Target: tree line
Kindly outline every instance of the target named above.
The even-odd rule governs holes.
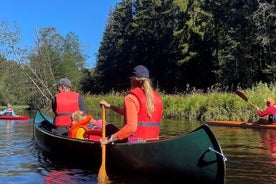
[[[110,13],[98,52],[94,68],[85,68],[85,61],[86,57],[83,53],[83,49],[75,33],[70,33],[63,37],[57,32],[56,28],[48,27],[38,30],[34,46],[31,50],[24,48],[16,47],[20,39],[18,25],[11,28],[9,23],[2,21],[0,28],[0,73],[1,78],[0,85],[1,91],[0,95],[1,103],[9,102],[14,103],[26,103],[39,108],[48,107],[52,97],[56,91],[54,85],[59,78],[66,76],[72,81],[74,88],[84,94],[100,94],[112,91],[123,91],[130,87],[128,78],[132,68],[136,65],[143,64],[149,68],[152,81],[157,89],[167,94],[188,93],[195,89],[206,91],[211,88],[217,88],[230,91],[239,88],[249,88],[260,81],[269,83],[275,82],[276,68],[275,60],[276,52],[276,15],[275,0],[266,1],[242,0],[223,0],[219,1],[205,0],[184,1],[180,0],[121,0]]]
[[[132,67],[138,64],[145,64],[149,69],[157,87],[168,93],[182,92],[189,88],[207,89],[214,85],[218,85],[224,88],[234,89],[238,87],[247,88],[259,81],[268,82],[275,81],[276,31],[276,14],[275,1],[229,0],[216,1],[206,0],[185,1],[177,0],[155,0],[151,1],[143,0],[124,0],[116,6],[109,19],[98,54],[98,59],[95,71],[95,82],[100,86],[98,91],[120,90],[125,89],[128,84],[127,78]]]

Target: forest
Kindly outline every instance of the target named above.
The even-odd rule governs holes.
[[[264,1],[260,0],[223,0],[219,1],[205,0],[122,0],[110,13],[98,52],[94,68],[85,68],[85,61],[86,57],[83,53],[83,49],[76,34],[70,31],[65,37],[58,33],[56,27],[46,27],[36,31],[37,35],[34,41],[34,45],[31,49],[19,47],[20,37],[20,25],[12,24],[4,20],[0,21],[0,103],[27,104],[34,108],[45,108],[50,106],[51,100],[56,91],[55,84],[58,79],[65,76],[72,81],[74,89],[86,95],[93,94],[104,94],[116,91],[125,92],[129,87],[129,74],[135,65],[142,64],[148,67],[154,85],[157,89],[165,94],[187,94],[197,90],[204,93],[211,89],[219,89],[225,91],[233,91],[239,88],[247,89],[260,82],[269,83],[275,83],[276,67],[276,4],[275,0]]]

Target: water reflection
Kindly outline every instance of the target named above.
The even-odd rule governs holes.
[[[267,130],[263,131],[264,130],[260,131],[260,135],[259,142],[260,148],[263,148],[260,150],[260,154],[267,154],[266,152],[271,155],[271,158],[274,159],[276,158],[276,130]],[[275,162],[274,164],[276,164]]]
[[[6,140],[10,140],[11,139],[12,123],[15,122],[11,120],[8,120],[4,121],[6,124],[6,133],[5,131],[6,135],[5,133],[6,137]],[[7,146],[9,146],[8,144]]]
[[[221,144],[223,150],[225,154],[228,159],[227,164],[227,172],[226,183],[243,183],[245,180],[247,184],[266,183],[276,183],[275,166],[275,159],[272,155],[276,153],[271,151],[275,149],[275,138],[276,130],[268,130],[248,129],[229,127],[212,127],[217,137]]]
[[[97,183],[98,168],[88,167],[94,164],[88,164],[88,166],[79,165],[75,165],[69,160],[63,160],[59,158],[54,158],[48,155],[35,145],[33,141],[33,133],[32,118],[28,121],[10,121],[0,120],[0,183],[16,184],[21,183],[27,184],[34,183]],[[276,130],[269,130],[247,129],[230,127],[210,126],[217,138],[227,159],[226,164],[226,183],[229,184],[261,184],[276,183],[276,172],[275,168],[276,160]],[[172,120],[163,120],[161,128],[161,138],[172,137],[181,133],[185,133],[195,129],[203,123],[196,121]],[[150,183],[171,183],[156,179],[144,177],[135,174],[127,176],[123,173],[111,173],[107,171],[113,183],[141,183],[145,184]],[[108,122],[114,122],[117,126],[121,126],[122,121],[120,117],[107,117]]]
[[[84,174],[83,170],[72,169],[70,170],[60,170],[58,171],[54,170],[50,170],[47,175],[47,176],[44,177],[44,182],[47,184],[62,184],[66,183],[73,184],[88,183],[89,180],[90,181],[95,181],[93,182],[89,182],[90,183],[97,183],[97,175],[92,175],[95,177],[90,177],[89,174],[90,173]],[[81,177],[81,181],[80,179]]]
[[[272,183],[276,183],[276,173],[275,169],[276,165],[276,130],[267,130],[263,131],[264,130],[260,131],[260,136],[259,140],[260,152],[261,155],[266,155],[269,157],[265,160],[262,161],[266,163],[265,164],[273,168],[270,169],[269,167],[265,168],[263,168],[263,172],[269,176],[270,176],[271,180],[270,182]]]

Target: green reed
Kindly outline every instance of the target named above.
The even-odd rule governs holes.
[[[245,101],[233,92],[226,92],[219,89],[213,89],[205,93],[199,90],[190,91],[186,93],[170,95],[160,93],[161,97],[163,101],[163,118],[168,119],[182,119],[206,121],[211,120],[239,120],[246,121],[250,120],[255,121],[258,117],[256,111],[249,103]],[[276,88],[274,84],[258,83],[253,87],[249,89],[238,89],[241,91],[247,96],[249,100],[263,110],[266,107],[264,101],[266,98],[271,97],[276,99]],[[90,113],[94,115],[95,113],[98,117],[101,113],[101,109],[99,103],[102,99],[106,100],[110,104],[119,106],[123,104],[123,100],[125,92],[121,93],[117,92],[112,92],[106,95],[85,95],[85,101]],[[114,113],[110,111],[105,111],[108,113]]]

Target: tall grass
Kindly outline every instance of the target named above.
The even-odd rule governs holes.
[[[215,120],[230,120],[253,121],[258,119],[257,113],[255,108],[254,108],[247,102],[234,93],[226,92],[219,89],[213,89],[205,93],[198,91],[194,91],[187,93],[171,95],[160,93],[161,97],[163,101],[163,117],[167,119],[187,119],[191,120],[193,119],[202,121]],[[264,100],[269,97],[276,99],[276,88],[274,84],[259,83],[249,89],[239,89],[248,97],[249,101],[250,101],[262,109],[266,108]],[[104,95],[89,95],[85,96],[85,101],[89,110],[89,113],[99,115],[101,111],[99,104],[100,100],[104,99],[111,104],[119,106],[123,104],[123,100],[125,93],[111,92],[110,94]],[[106,113],[112,113],[114,112],[108,111]]]
[[[101,108],[99,104],[101,100],[104,100],[113,105],[117,106],[121,106],[123,103],[124,97],[124,93],[114,92],[114,91],[106,95],[88,95],[84,96],[85,103],[88,109],[89,113],[93,115],[98,117],[95,119],[100,119],[101,112]],[[115,114],[114,112],[110,111],[106,111],[107,114],[111,114],[111,113]]]

